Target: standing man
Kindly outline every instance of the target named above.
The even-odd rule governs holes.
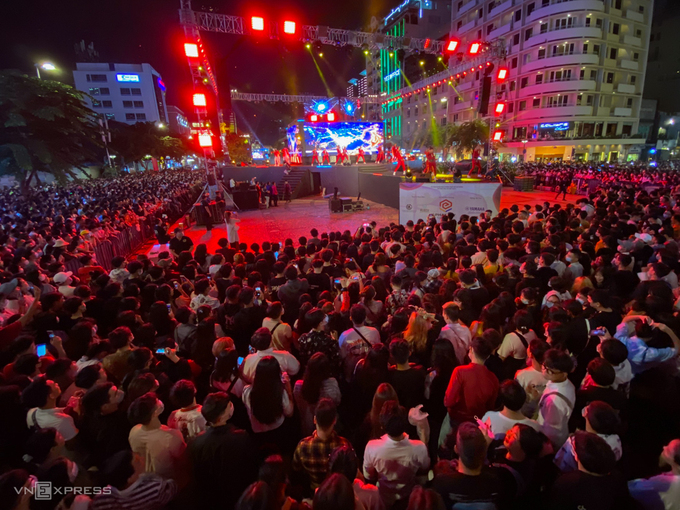
[[[271,189],[271,197],[273,202],[273,206],[276,207],[278,206],[278,191],[276,182],[272,182]]]
[[[382,144],[378,148],[377,154],[376,163],[383,163],[385,160],[385,155]]]
[[[563,200],[566,200],[566,194],[570,184],[571,184],[571,178],[568,176],[564,176],[559,182],[557,192],[555,199],[558,199],[561,193],[563,196]]]
[[[169,245],[170,251],[176,259],[182,251],[191,251],[193,246],[193,241],[188,237],[184,235],[183,229],[179,228],[174,229],[174,238],[170,240]]]
[[[339,144],[336,148],[336,165],[341,165],[343,161],[343,156],[342,149],[340,145]]]
[[[277,148],[273,151],[274,157],[274,164],[275,166],[279,166],[281,165],[281,161],[280,152]]]
[[[325,165],[330,165],[330,158],[327,150],[324,146],[322,153],[322,164]]]
[[[394,158],[397,161],[397,165],[394,171],[393,175],[396,175],[398,171],[402,171],[402,172],[406,173],[407,169],[404,158],[398,146],[393,144],[392,149],[392,154]]]
[[[481,175],[482,171],[481,165],[479,161],[480,153],[479,148],[475,148],[473,151],[472,160],[470,170],[468,177],[470,177],[474,174],[475,170],[476,168],[477,170],[478,175]]]

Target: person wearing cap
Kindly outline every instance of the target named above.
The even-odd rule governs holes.
[[[628,482],[628,487],[633,498],[646,510],[680,510],[680,439],[674,439],[663,448],[659,458],[659,468],[670,468],[670,470],[647,479],[636,479]]]
[[[60,272],[55,275],[53,279],[54,282],[57,286],[57,291],[67,298],[72,297],[74,293],[75,287],[71,286],[73,282],[72,274],[71,270],[66,272]]]

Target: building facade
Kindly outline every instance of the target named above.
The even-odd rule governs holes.
[[[656,100],[658,104],[658,110],[662,112],[680,112],[680,96],[678,92],[680,85],[680,44],[678,44],[678,34],[680,34],[680,2],[670,0],[666,3],[665,7],[654,14],[651,30],[649,54],[645,84],[645,98]]]
[[[86,102],[94,111],[111,120],[132,124],[139,122],[154,122],[168,125],[169,121],[165,95],[165,86],[159,73],[149,64],[82,63],[77,63],[73,72],[75,87],[88,95]]]
[[[192,131],[187,118],[183,111],[176,106],[170,105],[167,106],[168,118],[168,126],[171,134],[178,136],[188,136]]]

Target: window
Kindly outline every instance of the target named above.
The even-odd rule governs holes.
[[[545,48],[541,48],[543,49],[539,49],[538,54],[538,58],[539,60],[545,58],[546,54],[546,52]]]
[[[523,64],[526,64],[530,62],[531,60],[531,55],[528,53],[523,55]]]
[[[457,25],[457,29],[460,29],[463,23],[462,21],[458,21]]]
[[[603,22],[601,18],[596,18],[596,27],[598,28],[602,28],[602,26]]]
[[[555,20],[554,30],[560,30],[564,29],[569,28],[575,25],[575,18],[573,17],[569,17],[565,18],[562,18]]]
[[[123,107],[126,108],[132,108],[133,106],[133,102],[131,101],[123,101]]]
[[[642,36],[642,30],[640,29],[636,29],[635,32],[635,36],[639,38],[643,37]]]
[[[108,100],[104,100],[102,103],[104,108],[112,108],[112,101]]]
[[[550,4],[550,0],[542,0],[542,7],[545,7],[549,5]]]
[[[617,57],[617,49],[615,48],[610,48],[609,58],[613,60],[615,60]]]
[[[590,73],[590,79],[592,80],[596,80],[597,78],[597,70],[591,70]]]
[[[567,70],[551,71],[550,76],[549,82],[563,81],[571,81],[571,69]]]
[[[525,101],[520,101],[519,106],[519,111],[522,111],[526,110],[527,102]]]
[[[87,82],[107,82],[107,76],[104,74],[90,74],[86,75]]]
[[[131,90],[131,94],[134,95],[141,95],[141,89],[137,88],[132,88]]]
[[[520,34],[518,33],[513,36],[513,45],[519,45],[520,41]]]
[[[508,103],[507,108],[508,113],[513,113],[514,109],[514,104],[515,103],[512,102]]]
[[[533,33],[533,29],[531,28],[530,28],[525,31],[525,41],[532,37]]]
[[[579,80],[581,80],[585,79],[585,69],[581,69],[579,75]]]
[[[537,108],[540,107],[540,97],[539,99],[538,97],[533,99],[533,108]]]
[[[521,80],[520,88],[525,88],[528,84],[528,77],[523,77]]]
[[[456,121],[457,123],[459,119],[459,115],[458,114],[454,114],[453,118],[454,124]]]
[[[135,120],[135,114],[133,113],[126,113],[125,116],[126,120]]]
[[[586,43],[584,44],[583,45],[583,54],[587,54],[588,52],[589,45]]]
[[[532,3],[528,5],[527,10],[527,15],[531,15],[531,14],[535,9],[535,5],[532,1]]]
[[[576,99],[576,104],[577,106],[581,106],[582,105],[583,95],[581,94],[579,94]]]
[[[638,5],[638,9],[640,13],[644,13],[644,6],[640,5],[639,7]]]
[[[620,26],[618,23],[614,23],[612,26],[612,34],[617,35],[620,33]]]
[[[549,26],[548,28],[548,23],[542,23],[540,26],[540,33],[542,34],[547,33]]]
[[[591,17],[587,17],[585,21],[585,27],[590,27],[591,25]]]
[[[522,16],[522,11],[520,10],[516,10],[514,18],[515,18],[515,22],[519,22],[520,21]]]
[[[614,73],[610,72],[608,72],[606,76],[606,83],[611,84],[613,83],[614,79]]]
[[[627,101],[627,107],[631,108],[633,105],[633,98],[628,98]]]
[[[137,108],[144,108],[144,104],[143,101],[134,101],[134,107]]]
[[[639,59],[639,53],[635,52],[637,53],[633,53],[633,59],[634,61],[638,61]]]
[[[518,58],[516,57],[515,56],[512,60],[511,64],[511,68],[513,69],[517,68],[518,64]]]
[[[633,85],[636,83],[636,76],[632,75],[631,74],[630,80],[630,84],[634,84]]]
[[[510,83],[510,87],[509,88],[510,92],[515,91],[516,86],[516,82],[515,81],[511,81]]]
[[[441,118],[441,120],[440,125],[443,126],[441,127],[446,126],[447,122],[447,118],[445,116]]]
[[[554,96],[548,97],[547,105],[548,107],[552,107],[567,106],[568,102],[568,96],[564,95],[557,95],[559,96]]]
[[[622,0],[613,0],[612,3],[613,8],[620,10],[622,6]]]
[[[92,102],[92,107],[95,108],[100,108],[102,106],[101,102],[95,99],[93,99]]]
[[[459,1],[461,2],[458,2],[458,10],[460,10],[461,9],[463,5],[463,1]]]
[[[115,120],[115,114],[111,113],[106,113],[105,115],[106,119],[111,120]]]
[[[146,120],[146,115],[144,113],[138,114],[140,113],[136,114],[136,120]]]
[[[597,44],[593,46],[593,54],[598,55],[599,55],[600,51],[600,45],[597,45]]]
[[[105,87],[106,88],[100,88],[100,94],[103,95],[110,95],[110,89]]]
[[[487,35],[489,35],[495,28],[494,24],[493,23],[487,26]]]
[[[411,114],[410,108],[408,109],[407,110],[407,118],[410,118]]]
[[[89,90],[89,94],[94,96],[100,94],[100,89],[98,88],[94,88],[90,87]]]
[[[537,84],[542,84],[543,82],[543,74],[539,74],[541,73],[537,74],[535,82]]]
[[[120,94],[123,95],[130,95],[130,88],[120,88]]]
[[[478,12],[478,17],[480,20],[483,16],[483,9],[479,9]]]
[[[589,95],[587,96],[586,97],[586,103],[588,106],[592,106],[593,104],[593,95]]]
[[[418,114],[418,107],[416,106],[414,110],[414,114],[417,118]]]

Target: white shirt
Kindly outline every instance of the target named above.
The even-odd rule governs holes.
[[[75,425],[72,417],[63,412],[64,408],[56,408],[48,409],[32,408],[27,415],[27,424],[29,428],[36,425],[40,428],[54,428],[61,434],[65,441],[73,439],[79,432]]]
[[[569,434],[568,425],[569,417],[573,411],[575,400],[575,389],[573,384],[568,380],[561,382],[548,382],[539,403],[539,413],[537,421],[541,427],[542,432],[549,438],[556,448],[560,448],[568,438]]]
[[[522,342],[517,332],[513,331],[505,336],[498,350],[498,355],[504,359],[511,356],[514,358],[519,360],[527,358],[527,349]],[[531,341],[538,338],[533,330],[529,330],[526,334],[522,334],[528,346]]]
[[[428,468],[429,462],[427,447],[424,443],[418,440],[411,440],[405,435],[401,440],[396,441],[385,434],[381,438],[369,441],[365,449],[363,469],[365,478],[371,480],[377,479],[377,483],[380,495],[386,506],[391,507],[394,501],[407,498],[415,484],[416,475],[420,471]]]
[[[473,265],[481,264],[485,264],[488,260],[486,252],[478,252],[471,256],[471,261]]]
[[[269,349],[258,351],[247,356],[243,362],[242,367],[242,377],[249,383],[253,381],[257,365],[263,357],[270,356],[276,358],[279,363],[282,372],[286,372],[291,376],[296,375],[300,369],[300,363],[293,355],[286,351],[280,351],[270,347]]]
[[[439,336],[448,340],[452,343],[459,364],[463,365],[466,354],[468,353],[472,338],[470,330],[464,325],[457,322],[453,324],[446,324],[442,329]]]
[[[69,297],[73,297],[75,288],[68,285],[62,285],[58,287],[58,292],[62,294],[63,296],[67,298]]]
[[[129,434],[129,441],[132,451],[140,455],[145,461],[145,472],[153,472],[166,479],[176,479],[180,472],[182,459],[186,446],[181,432],[163,425],[157,429],[146,429],[140,424],[133,427]]]
[[[348,346],[344,344],[352,344],[354,341],[359,340],[363,341],[361,337],[362,334],[367,341],[372,345],[380,344],[380,335],[377,329],[366,325],[355,328],[361,333],[361,335],[352,327],[341,334],[338,341],[341,352],[344,356]]]
[[[194,408],[186,410],[179,409],[172,412],[169,417],[167,422],[169,427],[181,431],[185,439],[193,438],[206,430],[206,421],[201,412],[202,406],[196,405]]]
[[[680,475],[675,475],[671,472],[667,472],[647,479],[640,479],[629,481],[628,486],[631,495],[647,510],[665,509],[666,510],[680,510]]]
[[[496,437],[500,436],[504,437],[505,433],[517,424],[523,424],[531,427],[540,432],[540,427],[536,421],[526,418],[519,420],[510,419],[502,414],[498,411],[489,411],[484,414],[481,420],[484,423],[489,422],[492,432]]]

